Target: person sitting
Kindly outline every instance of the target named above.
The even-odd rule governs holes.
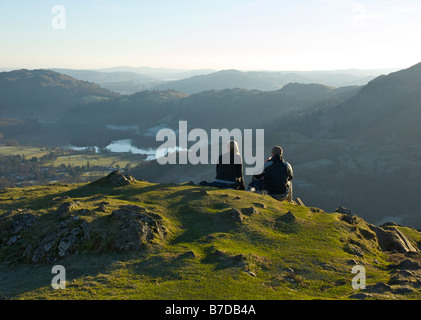
[[[218,161],[216,167],[216,176],[213,182],[202,181],[199,185],[206,186],[213,186],[223,188],[228,188],[241,190],[245,190],[243,173],[243,169],[242,158],[239,152],[238,145],[234,140],[230,140],[227,144],[227,152],[219,156]]]
[[[283,159],[283,149],[279,146],[272,147],[272,156],[265,162],[263,171],[261,174],[253,176],[253,180],[249,185],[249,190],[253,191],[253,189],[259,191],[265,190],[270,195],[274,198],[281,201],[286,200],[292,203],[293,195],[292,185],[293,173],[292,166]]]

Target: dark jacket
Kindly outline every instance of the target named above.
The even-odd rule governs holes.
[[[216,166],[216,179],[228,181],[232,181],[233,183],[238,182],[240,189],[244,189],[244,183],[243,172],[242,159],[241,155],[230,152],[229,155],[229,163],[223,163],[223,155],[219,156],[217,165]]]
[[[263,173],[255,178],[263,178],[263,185],[265,190],[270,194],[285,194],[289,192],[289,187],[288,182],[293,179],[293,171],[291,166],[288,162],[284,161],[280,155],[275,155],[269,160],[265,163],[265,167]]]

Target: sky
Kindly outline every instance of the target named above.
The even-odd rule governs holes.
[[[92,69],[122,66],[186,69],[286,70],[324,70],[347,69],[407,68],[421,61],[421,1],[417,0],[297,0],[291,1],[275,0],[60,0],[0,0],[0,68],[59,68]]]

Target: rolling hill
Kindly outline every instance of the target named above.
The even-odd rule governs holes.
[[[118,94],[102,88],[96,84],[84,81],[77,80],[68,76],[49,70],[26,70],[26,69],[0,73],[0,118],[19,118],[23,119],[56,120],[65,112],[70,110],[78,105],[82,105],[98,101],[108,100],[120,96]]]
[[[372,225],[342,207],[330,214],[318,208],[277,201],[267,196],[247,192],[196,186],[190,183],[176,184],[158,184],[141,181],[114,172],[90,184],[55,184],[35,187],[5,189],[0,194],[0,271],[1,295],[3,299],[88,299],[102,300],[139,299],[176,300],[180,299],[247,300],[355,299],[400,300],[419,299],[421,278],[420,231],[391,223],[380,226]],[[64,266],[66,274],[65,290],[53,290],[51,268],[55,265]],[[359,288],[353,284],[355,266],[364,268],[366,280],[365,287]]]
[[[275,91],[290,83],[295,83],[310,84],[315,83],[328,86],[341,87],[365,85],[369,81],[375,78],[379,71],[373,71],[374,75],[368,76],[367,75],[349,74],[339,72],[313,72],[287,71],[283,72],[267,71],[249,71],[227,70],[223,70],[214,73],[194,76],[190,78],[173,81],[155,86],[154,89],[163,90],[173,90],[180,91],[192,94],[210,90],[219,90],[240,88],[242,89],[268,91]]]

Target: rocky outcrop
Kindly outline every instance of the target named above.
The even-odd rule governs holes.
[[[145,249],[148,244],[150,244],[156,240],[163,239],[166,237],[167,233],[166,229],[163,224],[163,219],[160,215],[150,212],[143,208],[135,205],[125,205],[120,207],[120,209],[113,211],[110,216],[111,218],[120,222],[119,229],[112,244],[114,249],[119,253],[131,251],[140,251]]]
[[[23,257],[28,259],[33,263],[51,263],[68,256],[77,253],[77,248],[83,246],[84,242],[90,239],[91,233],[91,228],[86,221],[81,222],[77,217],[70,217],[63,221],[55,228],[42,237],[38,243],[30,243],[26,248],[23,254]]]
[[[376,233],[377,241],[382,251],[395,251],[400,253],[415,252],[419,251],[411,243],[403,233],[393,227],[387,227],[387,229],[370,225],[370,229]]]
[[[128,175],[124,175],[117,171],[113,171],[106,177],[111,185],[127,185],[131,183],[136,181],[133,177]]]

